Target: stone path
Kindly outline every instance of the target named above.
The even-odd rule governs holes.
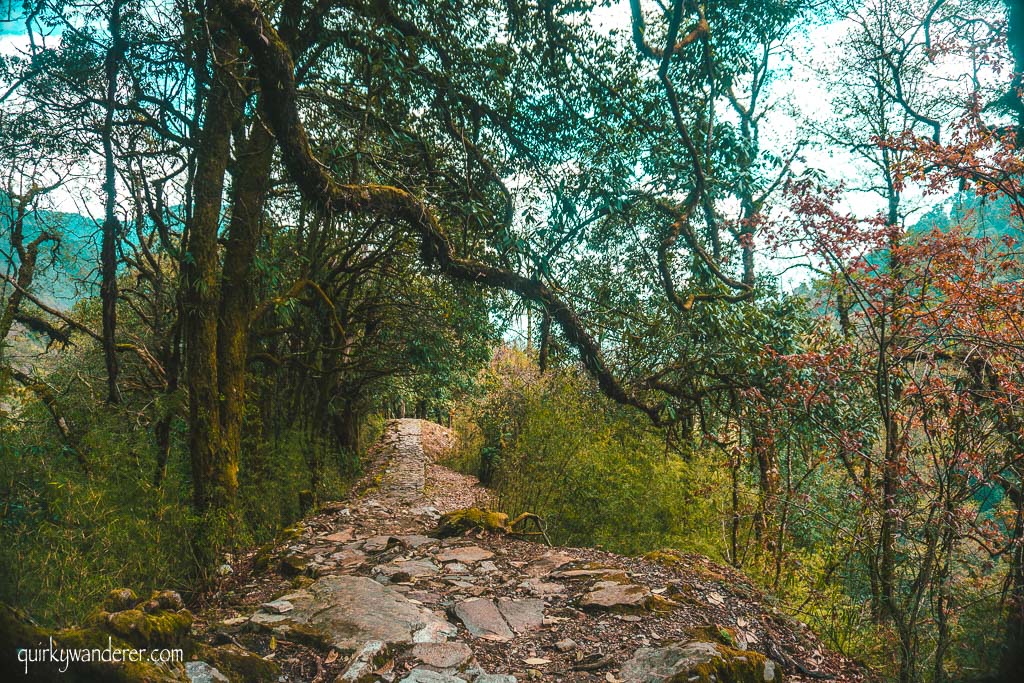
[[[485,493],[472,478],[441,467],[423,445],[451,442],[441,427],[414,419],[389,422],[365,480],[351,500],[330,507],[282,535],[280,541],[237,561],[218,592],[218,603],[198,616],[197,629],[211,640],[229,640],[280,665],[282,681],[424,683],[514,683],[527,680],[651,683],[666,681],[757,683],[780,681],[785,672],[798,682],[801,667],[819,670],[839,680],[861,680],[855,667],[824,649],[807,629],[766,607],[763,596],[740,574],[697,556],[663,552],[646,558],[627,558],[592,549],[551,548],[503,534],[471,528],[453,537],[438,537],[440,517],[456,508],[479,504]],[[208,661],[190,668],[213,680]]]
[[[418,504],[423,505],[427,458],[420,441],[422,426],[421,420],[403,419],[394,421],[385,433],[381,444],[391,455],[385,467],[380,487],[380,493],[386,502],[401,509],[403,506],[411,508]]]

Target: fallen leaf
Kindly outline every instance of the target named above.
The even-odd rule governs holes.
[[[550,663],[550,660],[541,658],[531,657],[523,660],[526,665],[533,666],[537,666],[544,665]]]
[[[276,637],[272,636],[271,637],[269,643],[269,649],[272,651],[276,650],[277,644]]]
[[[324,661],[327,665],[337,660],[339,655],[337,650],[332,649],[327,656]]]

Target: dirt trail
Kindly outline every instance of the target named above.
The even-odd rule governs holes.
[[[770,608],[769,601],[741,574],[696,555],[662,552],[643,558],[624,557],[592,549],[552,548],[506,534],[471,528],[458,535],[439,539],[435,533],[443,514],[473,506],[486,507],[487,491],[472,477],[456,473],[435,462],[450,445],[452,436],[440,426],[417,420],[393,420],[372,452],[366,475],[346,502],[332,505],[283,534],[279,542],[237,560],[208,606],[200,612],[195,630],[210,642],[234,642],[277,662],[286,681],[400,681],[404,683],[512,683],[525,680],[608,681],[713,680],[751,681],[810,680],[807,673],[842,681],[863,680],[854,664],[826,650],[806,627]]]

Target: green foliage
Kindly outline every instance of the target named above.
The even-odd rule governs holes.
[[[0,517],[0,601],[21,606],[43,622],[64,625],[79,622],[113,587],[128,585],[144,591],[155,587],[185,589],[194,568],[189,542],[193,521],[179,467],[173,469],[165,486],[158,490],[151,485],[154,454],[143,433],[124,429],[124,415],[117,410],[90,410],[85,441],[90,447],[92,474],[87,476],[64,451],[41,406],[34,406],[24,414],[24,428],[3,425],[4,437],[0,443],[0,499],[5,500]]]
[[[323,501],[341,498],[358,469],[358,455],[341,452],[329,440],[314,438],[305,429],[293,428],[265,436],[254,412],[246,422],[251,435],[242,454],[238,510],[230,520],[222,512],[199,518],[192,512],[192,492],[182,401],[159,396],[150,402],[144,393],[126,392],[126,404],[108,407],[93,391],[91,378],[101,374],[102,357],[97,346],[84,341],[77,351],[66,355],[47,379],[53,387],[65,387],[59,398],[63,416],[79,439],[78,447],[88,461],[89,471],[85,472],[54,426],[52,416],[30,393],[8,394],[15,410],[0,420],[0,602],[18,605],[46,624],[65,625],[79,622],[113,587],[130,586],[140,593],[167,587],[187,593],[198,585],[197,560],[207,549],[192,546],[199,530],[202,538],[219,540],[228,554],[268,540],[303,514],[303,492],[312,491],[312,499]],[[152,422],[168,411],[174,416],[167,472],[160,486],[153,484],[158,452]],[[129,384],[137,368],[126,363]],[[371,436],[380,424],[367,427]]]
[[[667,546],[723,558],[722,528],[718,523],[727,488],[721,463],[709,454],[691,453],[686,459],[667,451],[663,436],[633,415],[604,398],[586,377],[571,371],[553,371],[540,376],[523,353],[503,347],[481,379],[487,393],[457,413],[456,428],[460,434],[460,444],[451,462],[465,471],[478,470],[489,456],[499,509],[513,516],[525,511],[543,516],[553,543],[596,546],[633,555]]]

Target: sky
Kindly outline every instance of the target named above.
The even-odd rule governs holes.
[[[24,25],[18,20],[22,15],[21,0],[0,0],[0,36],[15,34],[20,34],[24,32]]]

